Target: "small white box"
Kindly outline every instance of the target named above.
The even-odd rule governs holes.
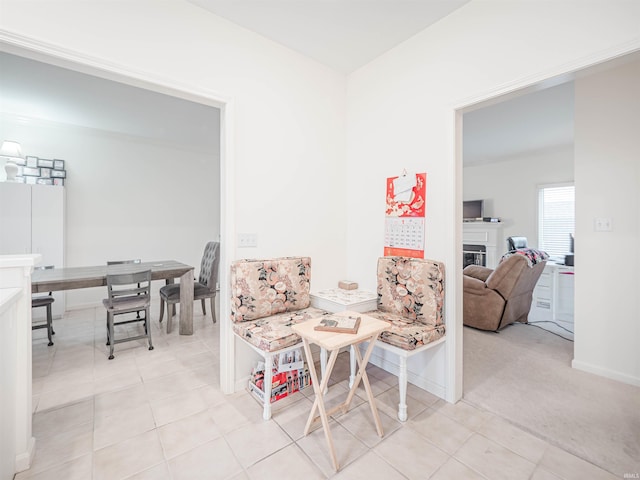
[[[355,290],[359,287],[357,282],[344,280],[345,281],[339,281],[338,285],[340,289],[349,290]]]

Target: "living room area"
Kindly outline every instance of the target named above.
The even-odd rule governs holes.
[[[513,236],[525,237],[529,248],[551,251],[544,273],[534,290],[528,324],[516,322],[494,332],[464,326],[464,400],[470,404],[500,414],[511,423],[598,465],[609,465],[610,470],[622,473],[637,460],[640,450],[637,409],[640,399],[635,379],[603,366],[621,355],[610,353],[619,347],[619,340],[602,335],[602,322],[597,322],[593,312],[615,301],[619,306],[629,301],[619,292],[620,280],[594,268],[602,251],[620,242],[615,233],[627,231],[638,203],[624,199],[636,196],[623,177],[634,173],[631,159],[614,158],[625,143],[627,98],[634,91],[628,88],[639,79],[639,61],[629,56],[628,62],[603,65],[596,71],[585,71],[564,82],[464,114],[464,200],[482,204],[484,220],[463,224],[463,239],[486,238],[480,247],[464,245],[465,263],[496,267],[508,249],[507,238]],[[573,237],[563,233],[565,244],[545,237],[543,233],[572,224],[564,217],[551,225],[539,209],[546,207],[544,193],[555,190],[570,191],[575,212],[572,218],[579,266],[574,268],[572,256],[565,266],[565,254],[573,254]],[[630,335],[638,339],[638,330],[633,321],[616,318],[617,324],[628,325]],[[596,154],[587,148],[597,136],[602,149]],[[540,288],[550,290],[550,299],[542,298]],[[597,285],[599,292],[586,295],[590,285]],[[588,358],[597,358],[601,368]],[[554,212],[562,216],[562,207]],[[596,182],[598,174],[606,177]]]

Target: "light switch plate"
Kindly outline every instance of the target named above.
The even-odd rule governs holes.
[[[257,233],[239,233],[238,236],[238,247],[241,248],[257,247]]]
[[[595,231],[604,232],[612,231],[612,219],[610,218],[595,218],[594,223],[594,227]]]

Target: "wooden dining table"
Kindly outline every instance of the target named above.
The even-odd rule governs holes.
[[[174,260],[108,265],[103,265],[79,267],[70,267],[36,270],[32,274],[32,293],[38,293],[107,286],[107,274],[115,274],[126,273],[151,269],[151,280],[164,280],[168,283],[173,283],[175,279],[179,277],[180,285],[179,331],[180,335],[193,335],[193,327],[194,267]]]

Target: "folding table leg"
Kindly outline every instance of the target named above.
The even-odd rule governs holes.
[[[366,371],[366,367],[375,345],[375,337],[363,341],[369,342],[365,354],[364,359],[356,345],[354,348],[355,355],[359,368],[357,374],[344,405],[344,412],[348,411],[351,402],[361,380],[362,380],[367,396],[378,434],[381,438],[383,436],[383,432],[380,419],[375,402]]]
[[[332,437],[330,432],[328,419],[324,403],[323,393],[334,366],[337,358],[338,350],[332,351],[330,356],[325,375],[321,383],[319,383],[308,340],[303,338],[303,344],[308,364],[315,396],[315,399],[303,434],[307,435],[314,420],[316,409],[319,410],[319,414],[322,424],[326,441],[329,448],[333,465],[336,471],[339,469],[338,463]]]

